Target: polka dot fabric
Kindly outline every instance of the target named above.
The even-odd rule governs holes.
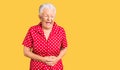
[[[52,29],[52,30],[49,36],[48,40],[46,40],[44,33],[42,29],[42,26],[41,21],[39,24],[31,27],[28,31],[28,33],[27,33],[25,38],[22,44],[26,47],[33,48],[33,53],[34,53],[36,54],[44,57],[45,56],[58,56],[60,52],[61,48],[63,48],[67,47],[67,43],[66,36],[64,29],[56,24],[55,21]],[[42,62],[41,62],[31,59],[30,66],[30,70],[63,70],[63,67],[62,60],[59,60],[57,64],[53,66],[49,66],[46,64]]]

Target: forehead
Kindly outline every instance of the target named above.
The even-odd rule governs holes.
[[[46,8],[44,9],[43,10],[42,15],[55,15],[55,13],[53,9],[50,9]]]

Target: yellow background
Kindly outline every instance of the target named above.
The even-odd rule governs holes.
[[[64,66],[64,70],[120,70],[120,1],[118,0],[1,0],[0,3],[0,70],[28,70],[29,68],[29,58],[25,57],[23,54],[23,47],[21,44],[24,38],[29,27],[38,24],[40,20],[38,18],[38,9],[40,5],[40,4],[48,2],[52,3],[56,6],[57,10],[56,21],[57,23],[65,28],[67,34],[68,44],[68,49],[67,53],[64,57],[63,60]]]

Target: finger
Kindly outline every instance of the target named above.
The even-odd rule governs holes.
[[[51,62],[46,62],[47,65],[51,66],[55,65]]]

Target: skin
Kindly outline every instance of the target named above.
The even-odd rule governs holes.
[[[60,54],[56,57],[57,56],[47,56],[43,57],[36,54],[32,52],[32,48],[24,47],[24,55],[30,58],[35,60],[44,62],[45,63],[50,66],[53,66],[65,55],[67,48],[65,48],[61,49],[61,50]],[[42,14],[39,14],[39,18],[41,19],[42,24],[42,28],[46,37],[46,41],[47,40],[52,29],[54,21],[55,15],[53,12],[55,12],[53,10],[49,9],[44,9]]]

